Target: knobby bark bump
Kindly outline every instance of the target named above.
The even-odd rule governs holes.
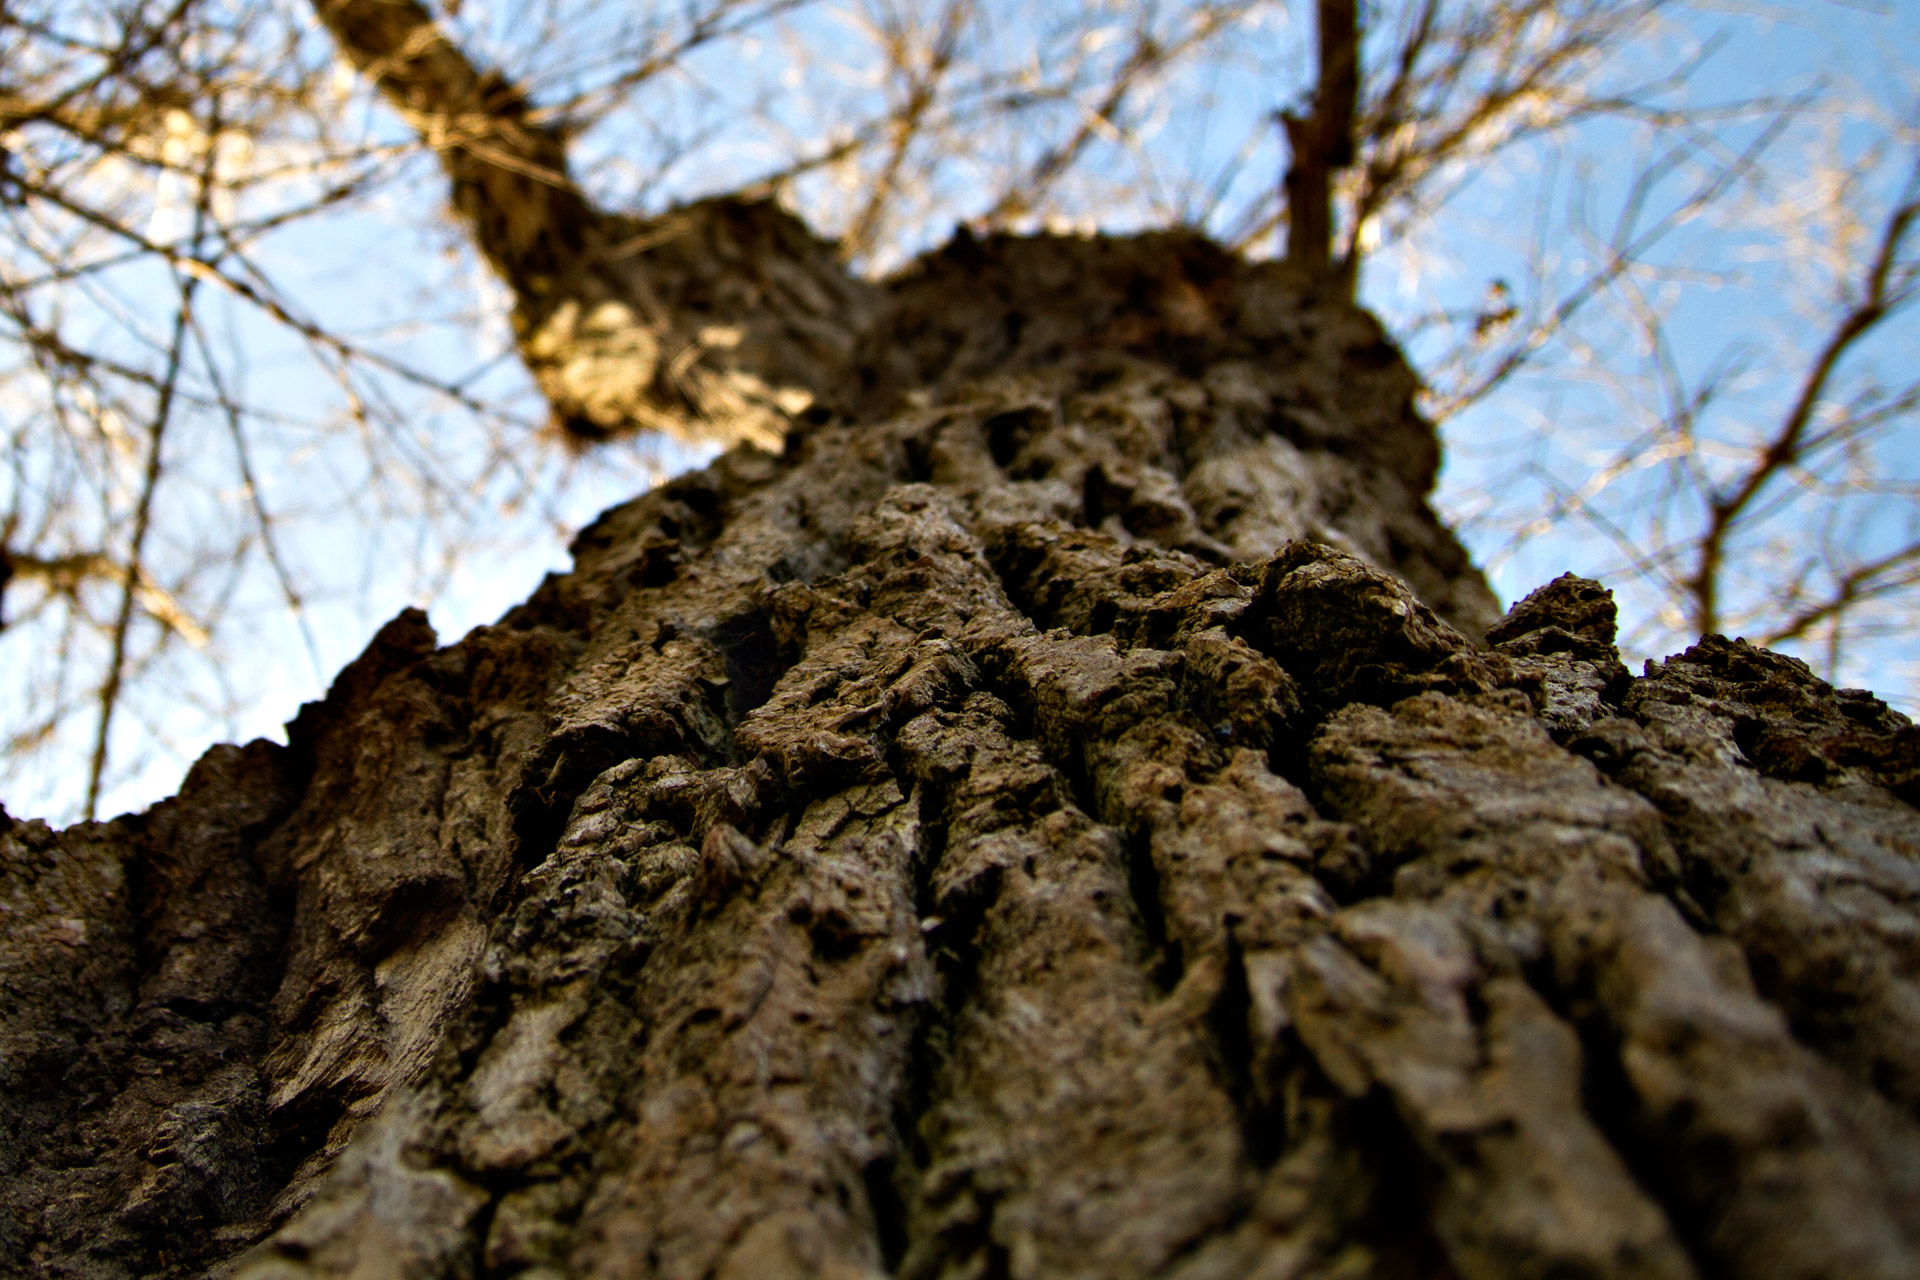
[[[1718,636],[1632,677],[1613,650],[1613,603],[1598,584],[1562,577],[1498,619],[1483,581],[1425,504],[1438,456],[1409,372],[1376,324],[1282,264],[1248,265],[1189,235],[959,241],[864,296],[881,318],[772,452],[749,445],[605,514],[575,540],[575,564],[498,622],[443,647],[417,611],[401,614],[275,744],[215,748],[148,814],[62,830],[0,816],[0,1271],[49,1276],[870,1277],[1909,1277],[1920,1273],[1920,735],[1871,695],[1830,689],[1797,663]],[[753,226],[766,210],[718,204],[716,225]]]

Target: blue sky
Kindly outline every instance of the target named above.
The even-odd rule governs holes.
[[[1750,18],[1754,5],[1698,15],[1690,25],[1700,38],[1721,43],[1693,79],[1693,93],[1702,101],[1734,101],[1757,92],[1819,101],[1842,94],[1886,113],[1881,123],[1810,110],[1761,154],[1766,183],[1753,196],[1683,229],[1656,251],[1672,300],[1664,354],[1679,385],[1695,387],[1720,374],[1726,386],[1706,424],[1706,438],[1731,444],[1773,426],[1830,319],[1833,277],[1820,269],[1819,256],[1784,246],[1754,223],[1756,207],[1808,199],[1826,168],[1862,162],[1893,126],[1913,127],[1920,53],[1920,6],[1828,3],[1770,7],[1777,16]],[[1570,566],[1618,581],[1622,554],[1598,521],[1567,520],[1546,533],[1518,539],[1475,516],[1489,504],[1513,503],[1534,482],[1514,474],[1516,458],[1573,490],[1591,476],[1596,463],[1621,457],[1633,409],[1659,399],[1657,384],[1601,385],[1598,365],[1644,370],[1636,334],[1620,325],[1595,324],[1593,352],[1525,379],[1449,424],[1441,503],[1456,516],[1504,599]],[[1458,269],[1466,279],[1517,275],[1520,257],[1498,232],[1537,210],[1549,185],[1563,209],[1576,187],[1602,226],[1622,203],[1620,173],[1631,172],[1646,154],[1632,129],[1597,130],[1590,169],[1517,165],[1476,184],[1454,210],[1449,242],[1462,247]],[[1774,526],[1770,549],[1751,556],[1758,575],[1785,570],[1814,539],[1846,537],[1864,548],[1886,548],[1913,535],[1915,506],[1909,496],[1833,507],[1844,527],[1826,528],[1817,509]],[[1858,642],[1833,674],[1842,683],[1870,686],[1912,712],[1920,679],[1920,659],[1910,610]],[[1849,377],[1877,368],[1890,380],[1910,376],[1917,352],[1911,315],[1885,328],[1845,366]],[[1674,648],[1685,625],[1658,621],[1658,596],[1639,590],[1623,592],[1629,646],[1646,658]],[[1681,515],[1652,466],[1606,491],[1611,516],[1658,509]],[[1911,133],[1904,154],[1896,147],[1865,175],[1854,202],[1865,211],[1885,208],[1912,169]],[[1912,480],[1916,465],[1909,420],[1870,446],[1868,455],[1884,473]],[[1826,652],[1814,642],[1793,648],[1822,670]],[[1752,140],[1762,128],[1758,121],[1727,132],[1736,141]],[[1391,313],[1397,302],[1376,285],[1377,306]],[[1666,198],[1686,185],[1678,176]]]

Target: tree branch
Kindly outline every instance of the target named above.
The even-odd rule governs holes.
[[[477,68],[444,34],[418,0],[313,0],[316,11],[343,51],[438,155],[452,185],[452,205],[486,259],[515,295],[514,330],[518,351],[549,403],[555,425],[576,440],[593,440],[642,428],[695,437],[778,442],[788,416],[818,399],[850,401],[849,367],[875,309],[872,289],[847,274],[836,251],[768,201],[714,199],[644,222],[596,210],[569,174],[564,137],[538,124],[525,93],[498,73]]]
[[[1907,544],[1888,554],[1854,566],[1838,576],[1834,586],[1825,599],[1802,607],[1763,636],[1762,644],[1771,647],[1802,638],[1825,623],[1840,624],[1843,615],[1856,606],[1910,587],[1920,581],[1920,542]]]
[[[1844,357],[1875,329],[1913,299],[1917,271],[1900,259],[1920,212],[1920,169],[1917,165],[1901,201],[1887,216],[1873,260],[1866,269],[1861,297],[1838,320],[1803,377],[1795,401],[1747,471],[1709,500],[1707,527],[1699,539],[1694,571],[1686,585],[1693,598],[1695,624],[1703,634],[1716,630],[1720,622],[1719,585],[1728,543],[1761,491],[1804,456],[1808,432]]]
[[[536,290],[559,275],[584,252],[595,215],[568,172],[563,139],[529,120],[531,103],[499,74],[480,71],[445,37],[426,8],[414,0],[315,0],[316,11],[349,61],[373,83],[425,144],[435,150],[452,184],[452,201],[492,266],[515,291]]]
[[[86,820],[95,820],[109,756],[111,723],[118,706],[127,664],[127,641],[142,571],[142,563],[155,498],[163,472],[164,442],[172,417],[175,390],[182,373],[199,277],[176,272],[177,306],[165,369],[155,403],[141,485],[129,541],[126,569],[119,606],[112,626],[108,667],[99,694],[100,708],[84,806]],[[204,237],[211,209],[218,159],[218,147],[208,142],[195,204],[191,246],[197,253]],[[216,98],[209,138],[217,137],[219,116]]]
[[[1318,46],[1317,80],[1311,115],[1304,118],[1290,112],[1281,114],[1291,153],[1285,184],[1289,226],[1286,260],[1316,278],[1334,283],[1350,299],[1354,288],[1353,254],[1334,262],[1334,184],[1338,171],[1352,165],[1355,159],[1354,125],[1358,100],[1360,67],[1360,31],[1357,0],[1320,0],[1317,6]]]

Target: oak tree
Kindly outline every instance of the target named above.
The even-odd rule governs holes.
[[[209,751],[175,796],[141,815],[56,829],[0,816],[0,1270],[57,1276],[1266,1277],[1908,1277],[1920,1267],[1920,731],[1866,692],[1832,689],[1798,662],[1716,635],[1635,677],[1619,663],[1607,590],[1567,575],[1500,614],[1480,575],[1428,505],[1439,454],[1412,372],[1321,251],[1257,263],[1186,231],[1126,237],[964,234],[877,282],[771,200],[723,197],[643,220],[596,209],[519,87],[475,65],[414,0],[317,0],[339,46],[438,147],[458,214],[514,297],[516,344],[564,429],[585,439],[645,426],[738,439],[717,461],[609,510],[575,539],[574,564],[493,625],[444,646],[416,610],[397,616],[275,742]]]

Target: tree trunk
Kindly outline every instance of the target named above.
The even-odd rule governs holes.
[[[863,408],[802,414],[777,456],[748,446],[604,515],[575,541],[576,564],[496,624],[442,649],[418,612],[399,616],[276,744],[216,748],[150,813],[66,830],[0,818],[0,1271],[30,1276],[458,1277],[1885,1277],[1920,1275],[1920,738],[1902,717],[1787,660],[1715,637],[1633,679],[1612,650],[1612,601],[1594,584],[1563,577],[1496,624],[1483,582],[1424,504],[1437,456],[1408,371],[1375,324],[1276,264],[1244,265],[1192,236],[958,241],[875,294],[884,319],[855,365]]]

